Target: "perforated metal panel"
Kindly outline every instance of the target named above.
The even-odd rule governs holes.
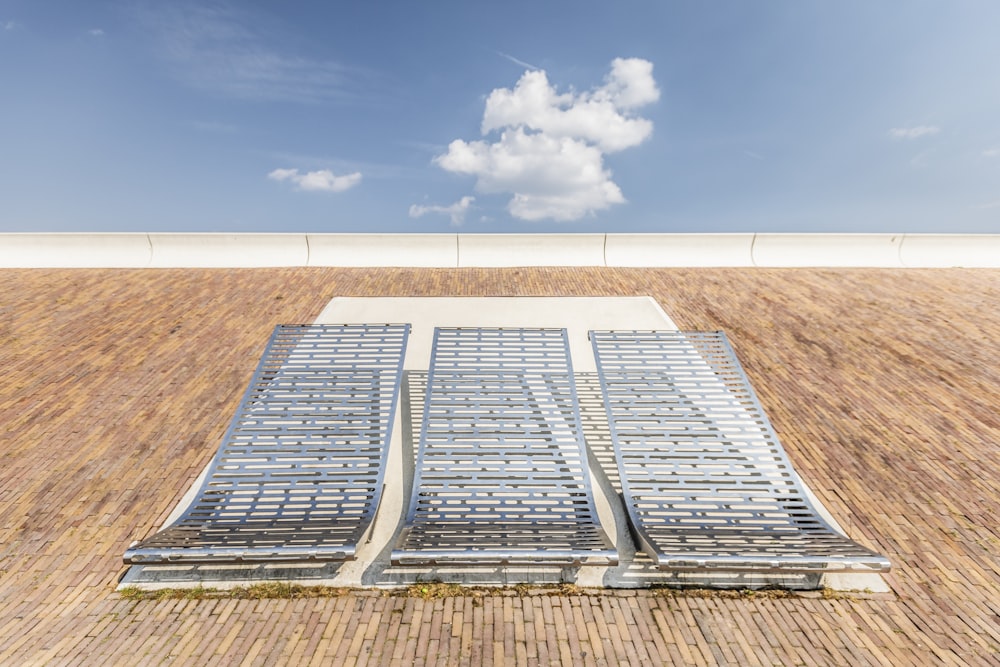
[[[662,569],[728,569],[814,571],[863,570],[886,571],[889,561],[836,532],[814,509],[723,333],[659,331],[643,332],[592,331],[591,336],[630,521],[640,545]]]
[[[150,563],[166,561],[214,562],[253,561],[340,560],[353,558],[356,545],[373,519],[381,495],[384,464],[398,395],[409,325],[277,326],[196,499],[177,521],[162,531],[132,546],[125,554],[126,563]]]
[[[589,480],[566,332],[554,329],[436,329],[412,495],[405,527],[391,556],[395,564],[451,563],[558,564],[615,563],[618,557],[598,521]]]

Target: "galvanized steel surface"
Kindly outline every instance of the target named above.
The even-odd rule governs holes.
[[[566,331],[562,329],[436,328],[413,489],[405,526],[391,555],[395,564],[457,563],[546,565],[605,564],[617,562],[617,554],[599,524],[590,483]]]
[[[807,571],[889,570],[889,561],[835,531],[815,510],[751,387],[723,332],[631,331],[591,331],[591,336],[630,522],[641,547],[664,569],[738,569]]]
[[[125,554],[126,562],[147,564],[168,561],[199,562],[333,560],[352,559],[357,543],[374,517],[382,490],[385,459],[399,390],[409,325],[281,325],[276,328],[196,499],[172,525],[131,547]]]

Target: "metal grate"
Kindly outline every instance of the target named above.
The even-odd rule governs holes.
[[[630,520],[639,543],[662,569],[720,569],[804,571],[889,570],[889,561],[837,532],[816,512],[723,333],[662,331],[634,332],[594,331],[590,332]]]
[[[615,563],[618,556],[599,524],[592,495],[566,333],[563,329],[447,329],[436,329],[416,465],[414,488],[405,526],[392,554],[393,564],[429,564],[433,563],[562,565]]]
[[[124,556],[127,563],[153,563],[167,561],[204,562],[326,560],[352,559],[358,542],[373,519],[381,495],[385,460],[397,401],[409,325],[283,325],[276,328],[197,497],[178,520],[160,532],[130,547]]]

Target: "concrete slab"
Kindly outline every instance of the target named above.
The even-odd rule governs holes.
[[[638,588],[656,585],[757,588],[772,586],[809,589],[824,585],[841,590],[889,590],[878,574],[821,574],[661,572],[643,553],[637,553],[628,528],[608,426],[587,331],[594,329],[677,329],[675,323],[650,297],[453,297],[407,298],[337,297],[320,314],[315,323],[341,324],[409,322],[412,326],[406,357],[401,403],[393,429],[381,503],[373,525],[357,551],[357,559],[346,563],[309,566],[239,565],[205,568],[166,566],[134,566],[121,583],[149,588],[192,585],[232,586],[260,580],[279,578],[304,584],[346,587],[395,587],[430,581],[485,585],[571,583],[586,587]],[[434,328],[450,326],[473,327],[565,327],[568,333],[594,492],[600,521],[619,551],[620,563],[616,567],[546,568],[466,567],[392,567],[389,555],[405,519],[405,504],[412,491],[415,452],[421,424],[422,405]],[[837,529],[843,531],[806,486],[818,512]],[[171,517],[178,516],[201,483],[200,478]]]

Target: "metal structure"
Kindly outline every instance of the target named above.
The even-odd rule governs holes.
[[[276,328],[195,500],[172,525],[127,549],[124,561],[136,564],[171,562],[214,563],[258,561],[352,560],[357,545],[374,517],[382,491],[386,456],[398,396],[409,325],[283,325]]]
[[[391,555],[396,565],[441,564],[551,565],[614,564],[618,556],[598,521],[588,472],[566,329],[438,328],[435,332],[412,494],[405,525]]]
[[[591,331],[591,337],[630,522],[638,543],[661,569],[701,570],[808,571],[889,570],[888,560],[841,535],[815,511],[723,332],[631,331]]]

